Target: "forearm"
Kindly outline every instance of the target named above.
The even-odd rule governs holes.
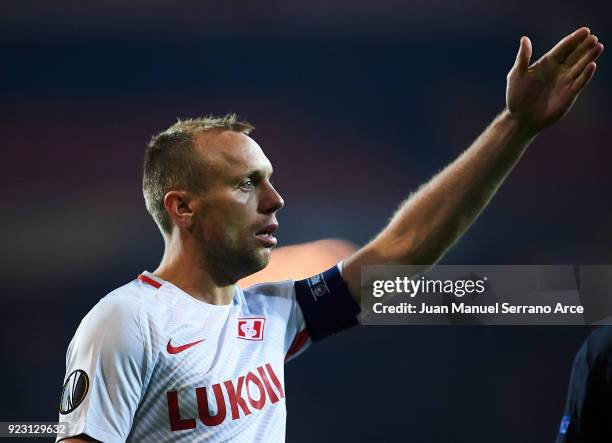
[[[381,256],[380,262],[399,264],[431,264],[436,262],[444,253],[465,231],[481,212],[522,155],[534,136],[523,128],[508,111],[504,109],[467,150],[403,203],[386,228],[373,240],[372,245]]]
[[[593,77],[596,67],[595,60],[602,54],[603,46],[587,27],[583,27],[568,35],[536,62],[530,65],[532,51],[530,39],[521,37],[516,60],[507,77],[506,100],[507,107],[463,154],[403,203],[386,228],[371,242],[345,261],[343,275],[354,297],[359,298],[361,283],[361,265],[385,264],[430,265],[436,262],[444,253],[465,231],[484,208],[537,133],[562,118],[571,108],[577,97]]]

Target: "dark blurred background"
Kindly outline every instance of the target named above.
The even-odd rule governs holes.
[[[154,270],[162,254],[162,239],[145,209],[140,189],[143,149],[150,136],[181,117],[235,111],[258,126],[254,135],[275,165],[275,183],[285,199],[278,238],[283,245],[337,236],[362,245],[384,225],[400,201],[462,151],[504,106],[505,77],[514,60],[521,34],[532,38],[535,60],[567,33],[587,24],[606,46],[612,18],[608,1],[434,1],[314,0],[306,2],[110,2],[2,2],[0,7],[2,183],[2,304],[1,420],[56,420],[67,346],[82,316],[109,291],[134,278],[142,269]],[[583,327],[359,327],[322,342],[287,366],[288,442],[485,442],[552,441],[556,435],[573,355],[590,329]],[[481,218],[444,260],[445,264],[611,264],[612,219],[609,135],[610,57],[604,50],[595,78],[564,121],[540,135]]]

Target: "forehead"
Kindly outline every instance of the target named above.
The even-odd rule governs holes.
[[[226,130],[224,131],[208,131],[202,132],[196,135],[195,144],[196,148],[203,157],[211,172],[217,172],[227,175],[241,175],[250,172],[258,171],[267,174],[272,174],[272,167],[270,162],[259,145],[250,137],[242,133]]]

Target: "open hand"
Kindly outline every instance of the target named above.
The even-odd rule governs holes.
[[[528,37],[521,37],[520,46],[515,63],[507,77],[506,103],[510,114],[518,118],[533,135],[562,118],[571,108],[580,93],[593,77],[596,69],[595,60],[602,54],[603,46],[587,27],[583,27],[562,39],[555,47],[530,66],[532,47]]]

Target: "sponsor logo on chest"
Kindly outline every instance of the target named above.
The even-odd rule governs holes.
[[[219,426],[227,420],[237,420],[264,408],[268,402],[273,404],[278,402],[285,397],[283,386],[270,364],[266,363],[254,371],[250,371],[245,375],[206,387],[198,387],[194,388],[199,421],[206,426]],[[170,431],[177,431],[195,429],[197,424],[196,417],[182,418],[179,403],[179,391],[168,391],[167,400]],[[208,398],[212,394],[216,403],[216,414],[211,414]],[[180,395],[193,395],[193,391],[187,392],[182,391]],[[230,401],[226,405],[226,398]]]

